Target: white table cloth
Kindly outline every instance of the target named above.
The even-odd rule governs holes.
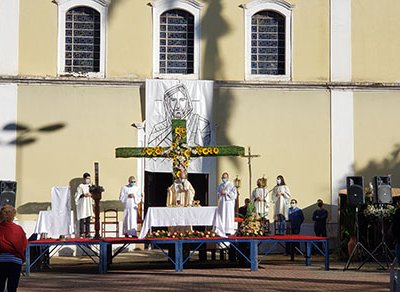
[[[138,238],[144,238],[152,227],[188,226],[212,226],[215,233],[220,236],[224,237],[226,236],[222,231],[221,221],[217,211],[217,207],[149,207]]]
[[[59,213],[52,211],[40,211],[38,217],[34,231],[34,233],[40,234],[47,233],[48,237],[54,238],[58,238],[62,235],[70,235],[74,233],[74,220],[73,211],[66,213]]]
[[[54,186],[51,190],[51,210],[47,211],[40,211],[38,217],[35,228],[34,233],[40,234],[47,233],[48,237],[57,238],[61,235],[70,235],[74,233],[74,220],[73,211],[71,211],[70,196],[70,188],[66,186]]]

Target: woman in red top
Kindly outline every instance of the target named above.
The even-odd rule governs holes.
[[[17,224],[13,223],[16,213],[15,208],[9,205],[5,205],[0,210],[0,291],[4,291],[5,283],[7,279],[7,291],[11,292],[16,291],[18,286],[22,264],[25,259],[24,253],[28,243],[24,230]]]

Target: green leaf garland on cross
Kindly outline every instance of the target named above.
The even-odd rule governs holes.
[[[187,172],[187,168],[192,158],[201,157],[233,156],[243,156],[245,152],[244,147],[224,145],[220,146],[191,146],[187,145],[187,137],[186,120],[178,119],[174,119],[172,122],[172,144],[168,147],[154,146],[156,147],[121,147],[116,149],[116,158],[129,158],[133,157],[142,158],[159,158],[164,157],[172,160],[174,178],[179,177],[181,171]]]

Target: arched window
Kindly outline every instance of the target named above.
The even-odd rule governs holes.
[[[170,74],[193,74],[194,70],[194,16],[188,12],[183,10],[176,9],[164,12],[160,17],[160,45],[159,43],[160,50],[159,73]]]
[[[54,0],[58,5],[58,75],[70,74],[79,75],[90,77],[104,77],[105,73],[106,39],[107,16],[110,0]]]
[[[285,17],[278,13],[273,11],[262,11],[252,15],[251,36],[251,74],[262,75],[285,75]]]
[[[292,31],[291,27],[292,19],[292,5],[282,0],[255,0],[243,6],[245,10],[245,76],[246,80],[291,80],[292,57],[291,53]]]
[[[193,0],[155,0],[152,5],[153,9],[153,77],[162,78],[199,79],[200,57],[200,4]]]
[[[79,73],[98,72],[100,71],[100,13],[89,7],[85,7],[81,6],[68,10],[66,14],[65,35],[65,72],[75,72]]]

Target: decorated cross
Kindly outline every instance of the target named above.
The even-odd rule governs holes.
[[[173,174],[174,178],[179,177],[181,171],[187,172],[187,168],[192,158],[201,157],[232,156],[243,156],[245,152],[244,148],[239,146],[193,146],[187,145],[187,138],[186,120],[178,119],[174,119],[172,122],[172,144],[168,147],[154,146],[156,147],[122,147],[116,149],[116,158],[128,158],[132,157],[145,158],[159,158],[164,157],[172,160],[173,168]]]

